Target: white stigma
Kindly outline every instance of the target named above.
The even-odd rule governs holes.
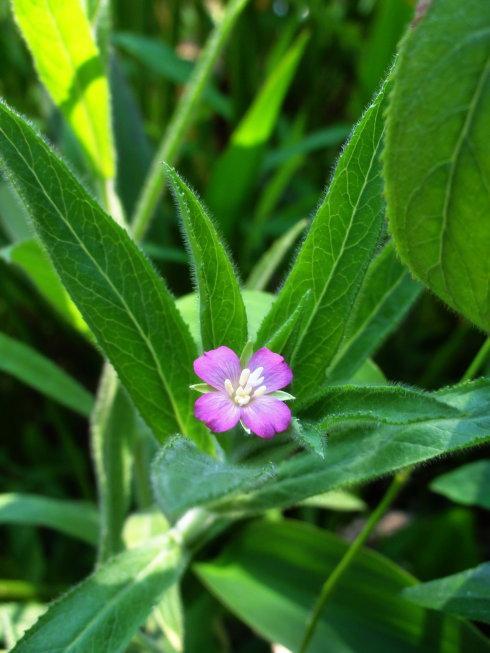
[[[267,392],[267,387],[263,385],[264,377],[262,376],[263,367],[259,367],[252,372],[247,367],[242,370],[236,388],[230,379],[224,380],[224,387],[229,397],[239,406],[245,406],[250,403],[253,399],[262,396]]]

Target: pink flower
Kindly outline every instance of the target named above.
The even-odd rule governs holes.
[[[247,432],[252,432],[262,438],[272,438],[275,434],[286,430],[291,422],[291,411],[283,401],[294,398],[285,392],[277,392],[292,382],[293,374],[283,357],[263,347],[252,355],[246,367],[242,369],[239,358],[234,351],[224,345],[205,353],[194,361],[194,371],[208,386],[191,386],[205,393],[196,400],[194,411],[196,418],[202,421],[214,432],[225,432],[236,426],[239,421]]]

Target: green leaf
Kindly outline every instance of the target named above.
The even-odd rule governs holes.
[[[185,562],[182,552],[171,537],[160,537],[148,541],[144,546],[124,552],[112,558],[87,579],[50,606],[48,610],[14,647],[12,653],[39,653],[43,651],[62,653],[86,653],[90,651],[123,651],[154,605],[177,580],[183,569]]]
[[[194,193],[171,166],[165,165],[165,169],[171,184],[193,260],[200,303],[200,315],[201,337],[204,350],[213,349],[225,344],[235,351],[240,352],[247,341],[247,319],[238,281],[230,259],[206,210]]]
[[[383,341],[398,325],[420,294],[421,286],[412,279],[409,272],[399,261],[392,243],[388,243],[381,251],[368,268],[347,326],[342,343],[335,355],[327,371],[328,382],[347,381],[357,371],[362,363],[377,350]]]
[[[84,416],[89,416],[93,403],[93,399],[89,392],[74,379],[52,362],[30,347],[0,332],[0,370],[7,373],[52,399]]]
[[[259,260],[254,267],[245,285],[246,288],[252,290],[264,290],[280,264],[282,263],[287,252],[305,229],[309,221],[305,219],[299,221],[282,236],[275,241]]]
[[[270,308],[274,298],[274,295],[260,291],[250,291],[244,290],[242,296],[245,306],[247,316],[249,335],[250,338],[255,339],[260,324]],[[199,321],[199,305],[197,297],[195,293],[191,293],[177,299],[177,305],[184,321],[188,326],[192,336],[200,348],[201,344]]]
[[[97,173],[103,178],[110,179],[114,177],[115,170],[110,111],[109,87],[90,24],[79,0],[64,0],[58,3],[47,0],[11,0],[16,20],[30,50],[39,76],[55,103],[64,114]]]
[[[317,426],[326,429],[353,421],[380,424],[389,424],[398,425],[416,423],[432,420],[464,417],[465,412],[458,409],[439,400],[433,395],[401,386],[367,386],[345,385],[343,386],[328,386],[321,390],[305,410],[308,418],[316,420]]]
[[[312,454],[300,454],[277,465],[275,476],[255,491],[220,506],[221,511],[258,511],[270,508],[290,506],[304,499],[330,490],[363,483],[406,467],[432,460],[467,447],[478,446],[490,441],[490,379],[482,379],[441,390],[433,395],[437,399],[460,411],[463,415],[450,418],[422,420],[416,423],[401,425],[384,425],[377,428],[359,427],[333,432],[329,436],[327,454],[324,461]]]
[[[297,419],[293,418],[290,431],[292,437],[301,447],[314,453],[324,460],[327,452],[327,443],[325,431],[320,427],[309,422],[301,422]]]
[[[486,459],[466,464],[436,478],[430,483],[430,489],[458,503],[473,506],[478,506],[490,510],[490,460]]]
[[[484,563],[474,568],[443,578],[421,584],[407,589],[402,593],[406,598],[418,605],[469,619],[490,623],[490,563]]]
[[[256,347],[265,346],[274,352],[282,354],[287,361],[291,360],[297,338],[302,326],[309,315],[313,304],[313,292],[309,289],[302,297],[291,315],[286,321],[265,343],[257,342]]]
[[[364,511],[367,507],[364,501],[356,495],[344,490],[333,490],[306,499],[298,505],[309,506],[328,510],[341,511]]]
[[[382,116],[386,92],[384,88],[355,129],[349,143],[340,158],[327,194],[318,211],[292,269],[277,299],[259,331],[258,340],[267,340],[282,322],[286,321],[308,289],[313,292],[313,306],[297,338],[291,362],[295,371],[294,394],[301,398],[308,397],[324,380],[326,371],[341,343],[346,323],[365,270],[372,256],[380,233],[384,210],[379,164],[379,157],[383,132]]]
[[[134,443],[136,436],[138,417],[122,386],[118,382],[114,369],[109,365],[105,365],[102,374],[96,402],[90,421],[90,440],[97,481],[98,499],[100,515],[100,533],[98,555],[99,561],[103,561],[123,548],[122,537],[123,524],[131,501],[132,468],[134,463]]]
[[[99,518],[95,506],[84,502],[63,500],[27,494],[13,493],[0,494],[0,524],[17,524],[48,527],[91,544],[97,544],[99,526]]]
[[[188,509],[206,504],[212,508],[221,498],[258,486],[271,477],[274,471],[271,465],[264,467],[239,465],[210,457],[200,451],[189,441],[179,436],[171,440],[162,448],[152,464],[152,480],[155,498],[168,519],[174,521]]]
[[[14,646],[16,642],[20,639],[26,630],[31,627],[46,610],[46,606],[35,602],[21,603],[15,603],[3,603],[0,609],[0,641],[4,640],[4,642],[8,649]]]
[[[18,266],[26,275],[46,302],[71,326],[82,333],[88,336],[90,332],[79,311],[63,286],[49,258],[37,240],[31,239],[10,246],[0,250],[0,257],[6,262]]]
[[[207,431],[192,415],[193,396],[188,387],[194,380],[192,364],[197,354],[196,348],[167,288],[126,232],[101,210],[64,165],[25,121],[1,103],[0,108],[0,156],[4,169],[28,203],[33,221],[39,236],[67,290],[128,391],[135,405],[157,437],[162,440],[177,431],[192,437],[202,446],[211,449],[213,440]]]
[[[269,139],[275,126],[284,100],[304,51],[308,38],[308,33],[301,33],[277,66],[266,80],[251,106],[233,133],[228,146],[213,168],[206,195],[206,202],[217,219],[227,237],[231,234],[236,218],[246,199],[257,173],[257,169],[263,154],[263,147]]]
[[[396,68],[395,81],[388,114],[384,171],[390,228],[402,260],[416,276],[444,301],[486,331],[490,331],[490,306],[488,284],[490,276],[490,222],[490,151],[488,147],[490,128],[488,117],[490,110],[490,3],[479,0],[435,0],[404,41]]]
[[[9,240],[13,243],[20,241],[27,240],[32,237],[32,229],[29,224],[28,215],[26,210],[23,204],[13,188],[6,182],[0,182],[0,221],[4,231]]]
[[[323,583],[349,546],[331,533],[301,522],[284,520],[280,522],[261,521],[248,524],[214,560],[194,565],[194,570],[211,592],[231,611],[268,641],[280,644],[290,651],[298,651],[307,618]],[[449,653],[463,653],[467,651],[489,651],[489,644],[474,628],[449,616],[433,615],[407,601],[400,593],[406,587],[413,585],[413,577],[386,558],[367,550],[362,550],[340,581],[328,607],[322,616],[307,653],[324,653],[331,650],[340,653],[378,652],[431,653],[438,651]]]

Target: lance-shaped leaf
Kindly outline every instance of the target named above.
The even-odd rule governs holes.
[[[0,371],[7,373],[54,400],[84,416],[89,416],[93,403],[93,398],[89,392],[75,380],[51,361],[27,345],[0,332]]]
[[[309,419],[313,419],[320,426],[326,429],[339,424],[344,424],[350,421],[369,422],[376,424],[409,424],[434,419],[456,418],[464,416],[464,412],[438,399],[433,395],[416,390],[399,386],[366,386],[347,385],[343,386],[326,386],[305,410]]]
[[[65,0],[58,2],[47,0],[12,0],[14,15],[33,57],[38,74],[54,101],[66,117],[95,170],[100,176],[109,179],[114,176],[114,158],[110,112],[109,87],[90,24],[79,0]]]
[[[201,335],[204,350],[209,350],[225,345],[240,353],[247,340],[247,317],[237,277],[232,264],[213,223],[204,206],[189,187],[170,165],[165,167],[179,210],[185,235],[188,241],[192,255],[199,294]]]
[[[431,490],[445,496],[453,501],[466,505],[478,506],[490,510],[490,460],[486,459],[473,462],[459,467],[434,479],[430,486]]]
[[[27,123],[4,104],[0,104],[0,162],[28,206],[37,232],[61,279],[101,347],[109,359],[142,415],[160,440],[177,431],[191,436],[202,446],[211,447],[210,435],[194,418],[192,412],[193,398],[187,387],[194,381],[192,363],[197,354],[195,345],[169,291],[129,235],[104,212],[81,186],[63,163]]]
[[[313,296],[313,305],[309,316],[297,337],[292,363],[295,371],[294,395],[305,398],[324,380],[326,371],[341,342],[347,320],[367,266],[377,243],[383,218],[383,204],[379,160],[383,130],[384,99],[387,92],[384,88],[355,129],[347,146],[339,160],[329,190],[317,213],[293,267],[275,303],[259,331],[259,340],[267,339],[292,313],[306,291],[311,289]]]
[[[366,482],[405,467],[432,460],[467,447],[478,446],[490,441],[490,379],[482,379],[441,390],[433,395],[437,400],[462,413],[442,419],[430,419],[404,425],[384,425],[378,428],[354,428],[331,433],[328,440],[327,454],[324,461],[312,454],[301,454],[283,462],[277,466],[275,477],[255,491],[220,506],[220,510],[234,510],[257,511],[279,506],[290,506],[305,498],[330,490]]]
[[[392,243],[388,243],[372,262],[368,268],[346,329],[342,343],[331,363],[327,371],[328,382],[338,382],[350,379],[368,357],[373,355],[386,337],[393,331],[409,310],[421,292],[421,286],[411,278],[409,271],[400,263]]]
[[[404,596],[418,605],[469,619],[480,621],[490,624],[490,563],[484,563],[474,568],[443,578],[411,587],[404,590]]]
[[[307,290],[301,299],[291,315],[265,343],[258,341],[255,346],[255,349],[265,346],[274,352],[280,353],[287,361],[291,360],[295,345],[302,326],[310,314],[313,303],[313,296],[311,290]]]
[[[394,77],[394,86],[388,112],[384,160],[389,223],[394,240],[402,259],[416,276],[444,301],[486,331],[490,331],[490,219],[490,120],[490,3],[479,0],[434,0],[403,42]]]
[[[212,506],[223,498],[264,483],[273,473],[273,468],[269,465],[265,467],[240,465],[222,460],[217,460],[201,452],[190,442],[183,438],[177,437],[166,444],[155,459],[152,466],[152,480],[155,497],[165,515],[173,522],[188,509],[198,506],[207,505]]]
[[[124,552],[112,558],[87,579],[50,606],[48,610],[14,647],[12,653],[39,653],[43,651],[62,653],[86,653],[90,651],[124,651],[139,626],[143,623],[155,604],[178,579],[183,570],[185,559],[182,551],[171,537],[160,537],[149,540],[144,546]]]
[[[0,524],[17,524],[48,527],[91,544],[97,544],[99,525],[98,513],[95,506],[85,502],[61,500],[37,495],[13,493],[0,494]]]

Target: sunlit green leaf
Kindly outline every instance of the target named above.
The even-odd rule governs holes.
[[[490,221],[490,150],[488,146],[490,135],[490,72],[489,53],[490,3],[479,0],[434,0],[404,39],[394,77],[394,86],[389,107],[384,161],[389,222],[392,234],[401,257],[415,275],[448,304],[486,331],[490,331],[490,308],[488,280],[490,276]]]
[[[40,78],[55,102],[67,119],[95,169],[103,178],[114,178],[114,160],[108,83],[88,19],[79,0],[65,0],[59,2],[48,0],[11,0],[16,20],[31,52]]]

